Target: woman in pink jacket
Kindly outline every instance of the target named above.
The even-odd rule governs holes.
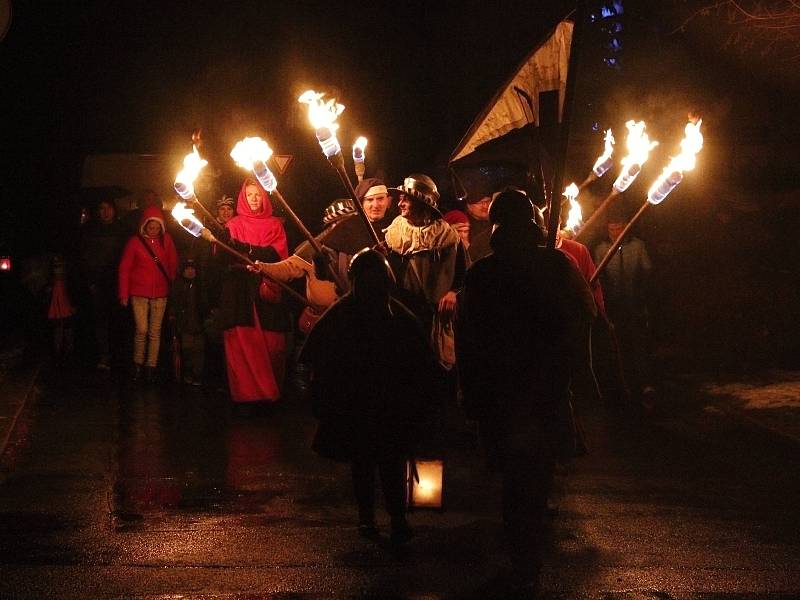
[[[158,207],[152,206],[144,209],[139,226],[139,234],[131,237],[125,246],[119,268],[119,295],[121,305],[132,307],[135,325],[133,361],[134,365],[133,380],[141,379],[143,366],[145,380],[154,381],[159,350],[162,322],[166,307],[170,284],[176,275],[177,263],[177,253],[172,239],[166,231],[163,214]]]

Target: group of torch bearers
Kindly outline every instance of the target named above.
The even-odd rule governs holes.
[[[591,273],[575,284],[575,273],[562,254],[542,246],[545,238],[534,222],[535,208],[524,193],[510,188],[499,193],[490,207],[493,254],[467,267],[466,253],[458,233],[441,217],[437,185],[425,174],[411,174],[396,188],[365,175],[366,140],[361,137],[352,149],[358,186],[350,180],[336,133],[343,106],[311,90],[298,99],[309,107],[309,117],[321,147],[350,198],[326,208],[325,229],[316,237],[308,230],[279,191],[278,182],[268,165],[272,150],[261,138],[244,138],[230,152],[236,164],[250,172],[272,201],[277,202],[306,239],[290,258],[262,263],[220,240],[194,214],[194,208],[207,212],[194,193],[194,181],[206,163],[195,150],[186,157],[174,187],[182,199],[171,213],[190,234],[219,244],[254,274],[267,279],[306,306],[299,325],[309,336],[302,356],[313,366],[318,390],[315,407],[322,422],[314,446],[324,456],[351,462],[359,510],[359,532],[366,537],[378,537],[371,489],[375,469],[379,469],[391,523],[392,540],[400,544],[412,537],[402,507],[405,466],[432,395],[441,366],[451,371],[449,391],[457,389],[455,373],[458,369],[465,402],[505,472],[504,513],[515,569],[524,581],[538,577],[538,539],[553,463],[565,436],[554,442],[553,429],[563,429],[572,441],[575,437],[569,405],[562,402],[557,382],[569,381],[571,355],[558,341],[582,315],[557,308],[587,304],[581,285],[588,291],[647,207],[661,203],[693,167],[702,143],[699,119],[688,122],[680,150],[648,190],[645,201]],[[579,191],[600,178],[613,167],[614,137],[609,129],[604,151],[581,186],[570,184],[564,193],[572,208],[557,244],[580,242],[592,226],[635,181],[656,142],[650,141],[643,122],[628,121],[627,154],[611,192],[585,223],[580,219]],[[298,294],[288,282],[305,277],[306,295]],[[415,322],[424,325],[424,343],[409,332]],[[548,360],[528,354],[533,348],[549,352]],[[530,356],[534,365],[519,361]]]

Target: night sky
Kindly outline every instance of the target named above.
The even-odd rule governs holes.
[[[504,2],[491,10],[485,2],[413,2],[375,8],[366,2],[14,2],[12,27],[0,45],[2,115],[3,208],[17,215],[23,227],[30,227],[30,212],[8,200],[23,196],[61,219],[72,209],[85,155],[110,152],[182,155],[189,150],[192,129],[203,127],[206,153],[221,174],[218,187],[235,196],[242,174],[226,156],[233,143],[245,135],[263,135],[278,154],[293,154],[296,162],[280,183],[315,230],[320,208],[343,193],[331,168],[325,163],[296,98],[306,87],[331,92],[346,106],[339,137],[346,148],[359,133],[369,136],[368,171],[385,175],[393,186],[411,171],[426,171],[440,177],[447,156],[500,84],[552,26],[573,7],[571,2]],[[623,70],[603,68],[598,38],[588,35],[582,49],[573,131],[576,139],[592,141],[593,127],[620,129],[627,118],[645,119],[667,154],[676,146],[688,109],[696,108],[705,114],[709,158],[721,148],[712,141],[768,143],[797,131],[797,117],[785,109],[784,82],[770,78],[763,63],[742,61],[721,43],[718,26],[707,20],[681,34],[673,32],[688,10],[683,2],[626,2]],[[720,165],[732,165],[730,156],[718,155],[706,168],[729,179]],[[582,159],[567,165],[567,176],[580,177],[588,167]],[[790,115],[777,127],[773,119],[783,111]],[[742,95],[745,84],[759,93]],[[768,122],[763,129],[754,115]]]

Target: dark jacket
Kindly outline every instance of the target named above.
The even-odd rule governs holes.
[[[565,256],[558,251],[532,246],[522,252],[503,255],[492,254],[476,262],[467,272],[464,288],[460,296],[456,328],[456,351],[465,411],[470,418],[482,421],[495,442],[502,445],[510,431],[537,431],[546,437],[548,445],[559,444],[564,439],[565,411],[569,411],[568,385],[583,327],[592,316],[593,302],[588,287]]]
[[[117,280],[117,270],[123,247],[128,237],[127,230],[120,221],[115,220],[108,225],[98,221],[88,223],[81,239],[80,261],[82,273],[88,285],[106,286],[112,290],[116,290]]]
[[[402,305],[392,301],[391,311],[380,317],[366,318],[351,295],[347,294],[326,312],[309,335],[299,360],[313,366],[312,392],[314,413],[321,423],[313,446],[320,455],[337,460],[349,461],[358,456],[383,457],[407,457],[431,430],[434,416],[441,401],[443,375],[422,333],[420,322]]]
[[[203,322],[207,309],[207,303],[202,282],[199,278],[189,279],[180,276],[174,281],[170,295],[170,316],[175,318],[176,333],[198,334],[203,332]]]
[[[262,293],[262,276],[247,271],[244,265],[228,253],[220,249],[217,253],[218,267],[223,273],[218,297],[219,309],[219,317],[222,329],[228,329],[239,326],[254,327],[253,308],[254,303],[261,329],[272,331],[287,331],[290,327],[290,323],[288,310],[281,301],[281,290],[273,283],[265,280],[263,286],[266,293]],[[268,262],[276,262],[280,260],[278,252],[271,246],[254,246],[226,236],[227,228],[219,235],[221,241],[255,261]]]

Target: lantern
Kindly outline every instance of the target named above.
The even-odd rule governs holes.
[[[0,257],[0,272],[10,272],[12,269],[12,261],[10,256],[4,255]]]
[[[418,459],[407,461],[407,504],[408,510],[422,508],[443,511],[444,460],[440,459]]]

